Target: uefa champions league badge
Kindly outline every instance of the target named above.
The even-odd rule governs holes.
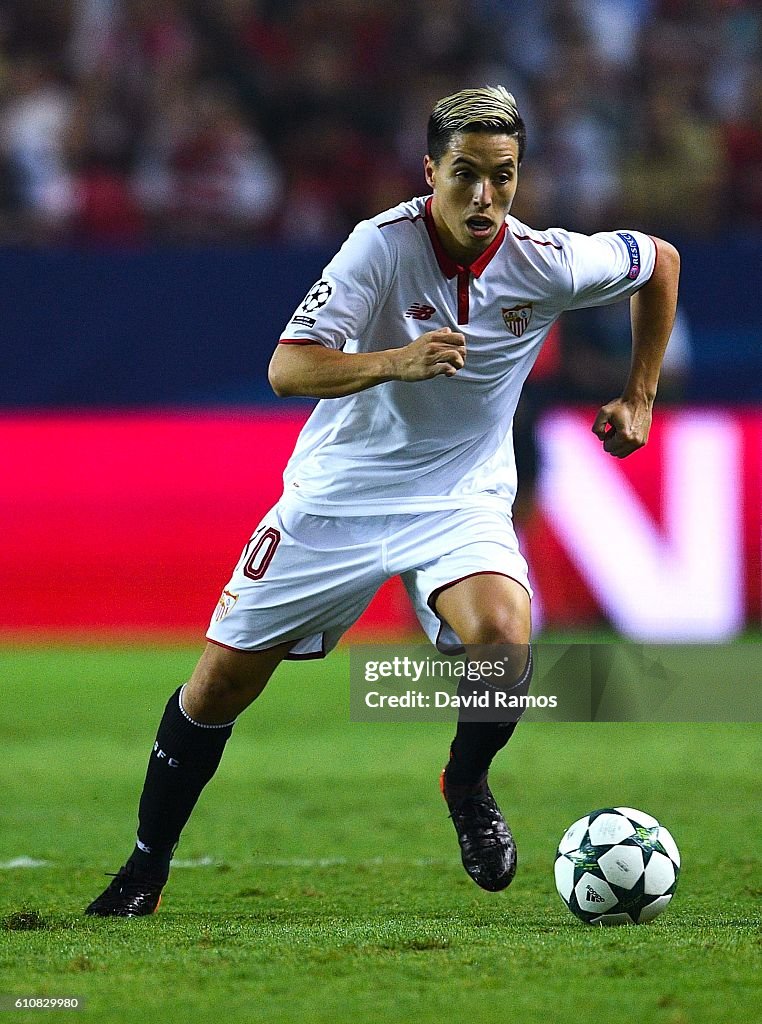
[[[301,306],[302,313],[314,313],[326,305],[333,293],[333,285],[326,279],[321,279],[310,289]]]

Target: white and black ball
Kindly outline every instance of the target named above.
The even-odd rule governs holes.
[[[629,807],[597,809],[574,822],[564,833],[557,850],[554,871],[558,892],[569,910],[585,923],[602,925],[641,924],[653,920],[666,908],[675,893],[680,871],[680,854],[671,833],[651,815]]]

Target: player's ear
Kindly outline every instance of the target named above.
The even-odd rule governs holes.
[[[429,186],[433,188],[434,186],[435,172],[435,166],[434,162],[430,156],[426,155],[424,158],[424,172],[426,181]]]

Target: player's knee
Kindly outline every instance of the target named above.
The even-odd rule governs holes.
[[[218,704],[227,704],[231,698],[237,698],[250,687],[251,683],[244,679],[233,675],[221,668],[211,669],[207,667],[204,671],[194,673],[187,686],[187,691],[195,699],[203,701],[204,705],[211,708]]]
[[[461,640],[467,645],[527,645],[529,638],[529,630],[525,615],[507,605],[500,605],[493,608],[484,610],[472,617],[465,630],[461,632]]]
[[[249,699],[241,680],[237,680],[222,670],[213,670],[208,666],[203,666],[200,671],[198,667],[183,690],[183,708],[195,721],[206,723],[226,722],[236,717],[239,712],[253,700],[256,693]]]
[[[279,659],[271,652],[235,652],[210,644],[201,657],[184,691],[184,701],[203,716],[200,720],[209,721],[211,716],[234,717],[248,706],[263,690]]]
[[[472,618],[465,630],[461,627],[461,639],[477,660],[492,661],[497,655],[496,648],[500,648],[500,660],[505,670],[507,680],[513,681],[521,677],[526,668],[529,651],[529,624],[527,616],[522,615],[508,605],[499,605]]]

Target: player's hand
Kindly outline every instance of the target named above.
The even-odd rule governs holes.
[[[439,375],[452,376],[465,365],[466,347],[464,335],[447,328],[441,328],[422,335],[413,342],[402,348],[394,351],[395,367],[395,375],[398,380],[409,382],[425,380]]]
[[[604,451],[617,458],[624,458],[645,445],[648,439],[652,418],[652,403],[645,399],[631,399],[619,398],[609,403],[601,408],[593,424],[592,431],[602,442]]]

